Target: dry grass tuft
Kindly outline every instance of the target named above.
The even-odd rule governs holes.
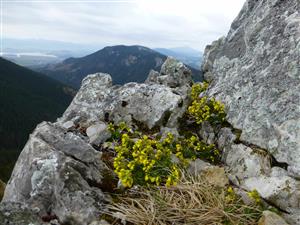
[[[261,214],[261,209],[257,206],[246,206],[238,196],[228,198],[227,187],[218,187],[211,184],[202,177],[195,178],[189,177],[183,177],[181,181],[177,186],[171,187],[142,188],[138,191],[132,191],[125,197],[118,197],[118,202],[109,207],[110,215],[121,218],[125,218],[125,220],[133,224],[150,225],[219,225],[223,224],[230,225],[249,225],[256,224]]]

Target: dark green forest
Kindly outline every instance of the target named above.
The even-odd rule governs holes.
[[[37,124],[45,120],[48,121],[53,121],[63,113],[71,101],[73,90],[66,86],[41,74],[37,73],[8,61],[0,57],[0,179],[6,181],[9,179],[11,171],[20,152],[28,139],[29,135],[33,130]]]

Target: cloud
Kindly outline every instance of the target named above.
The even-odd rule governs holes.
[[[245,0],[231,0],[229,5],[228,1],[220,0],[145,0],[122,1],[117,0],[67,1],[57,1],[51,2],[51,0],[29,1],[22,2],[12,0],[3,2],[3,36],[7,38],[26,38],[47,39],[88,44],[110,45],[121,44],[137,44],[152,47],[165,47],[188,46],[201,50],[209,43],[228,32],[231,23],[237,15]]]

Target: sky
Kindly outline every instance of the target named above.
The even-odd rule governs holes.
[[[91,0],[0,0],[2,5],[2,38],[33,39],[43,39],[103,46],[120,44],[131,45],[142,45],[153,48],[158,47],[168,48],[186,46],[203,51],[206,45],[222,36],[226,35],[234,18],[237,16],[245,1],[246,0],[232,0],[228,1],[222,0]]]

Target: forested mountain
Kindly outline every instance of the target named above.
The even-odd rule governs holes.
[[[143,82],[147,78],[148,74],[151,69],[160,70],[161,66],[168,56],[166,56],[151,49],[141,46],[129,46],[120,45],[116,46],[106,47],[101,50],[87,56],[80,58],[70,58],[65,60],[61,63],[47,66],[40,70],[40,71],[49,76],[64,83],[79,89],[82,79],[87,75],[97,72],[109,73],[112,77],[115,84],[123,84],[129,82]],[[200,73],[198,70],[191,68],[192,71],[196,80],[200,80]]]
[[[12,167],[19,153],[23,147],[30,134],[37,124],[45,120],[52,121],[62,114],[72,99],[73,90],[67,86],[36,72],[30,70],[15,64],[2,58],[0,58],[0,137],[0,179],[7,180]]]

